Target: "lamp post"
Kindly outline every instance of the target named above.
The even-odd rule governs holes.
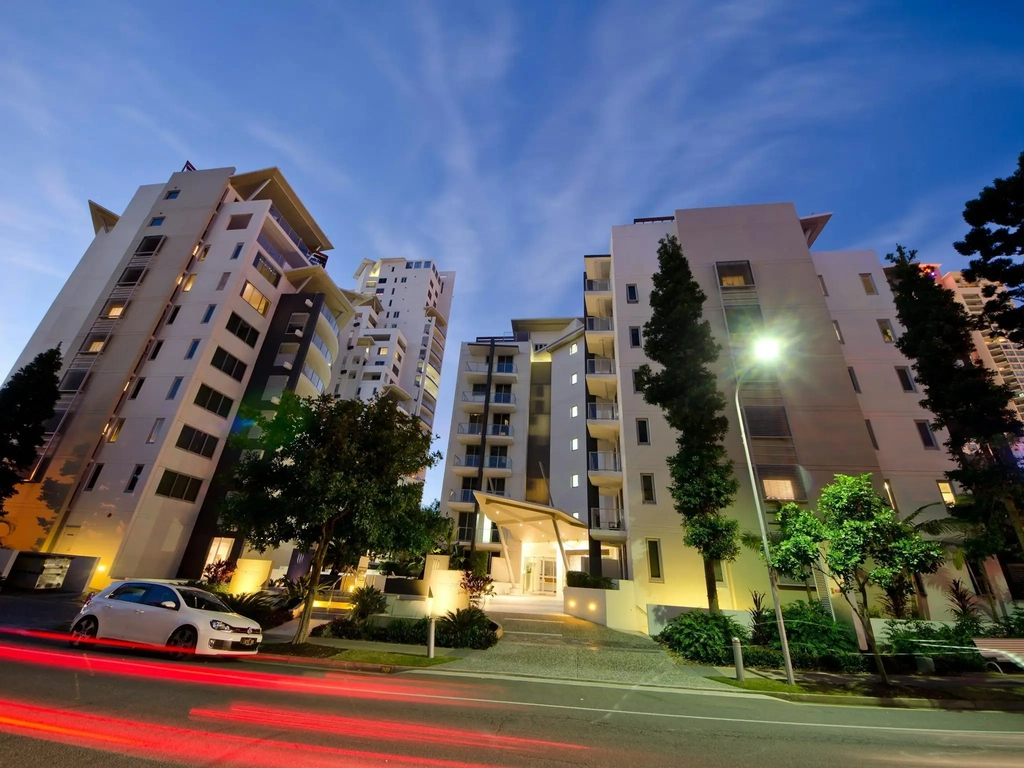
[[[795,684],[793,669],[780,601],[775,572],[771,562],[766,520],[761,494],[758,488],[746,430],[745,416],[740,403],[741,386],[748,371],[737,372],[736,382],[735,403],[740,429],[742,443],[762,539],[763,551],[767,566],[771,591],[780,638],[787,680],[790,685]],[[778,358],[781,346],[777,340],[769,338],[761,338],[754,342],[753,348],[755,359],[767,362]]]

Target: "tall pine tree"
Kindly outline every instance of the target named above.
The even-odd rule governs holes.
[[[59,373],[62,363],[61,350],[57,347],[41,353],[14,374],[0,390],[0,517],[6,515],[2,505],[16,493],[18,485],[36,462],[38,449],[44,442],[44,426],[54,415],[54,407],[59,397]]]
[[[677,238],[670,236],[659,242],[658,256],[659,270],[654,276],[651,296],[652,318],[644,326],[644,350],[646,357],[661,367],[657,372],[646,364],[637,372],[646,402],[661,408],[669,425],[677,432],[676,451],[667,461],[672,483],[670,490],[676,511],[683,517],[684,542],[698,551],[703,559],[709,609],[713,613],[719,612],[715,561],[733,561],[739,553],[738,521],[724,517],[720,511],[730,505],[739,486],[722,442],[728,431],[728,420],[723,413],[727,402],[710,367],[718,360],[721,349],[713,340],[710,324],[702,316],[706,296],[694,278]]]
[[[995,381],[993,372],[976,361],[970,316],[952,292],[938,284],[916,259],[917,252],[897,245],[896,254],[886,255],[892,265],[892,286],[899,319],[906,330],[895,346],[912,361],[916,377],[926,396],[920,403],[935,415],[934,427],[948,430],[946,445],[958,468],[948,473],[949,478],[973,496],[972,503],[963,508],[954,508],[954,514],[971,515],[981,524],[981,535],[972,538],[972,554],[979,557],[995,554],[1016,537],[1018,545],[1024,550],[1024,529],[1019,511],[1024,495],[1021,473],[1010,451],[1010,443],[1024,434],[1024,427],[1009,404],[1013,395],[1012,389]]]
[[[995,179],[992,185],[985,187],[977,198],[966,203],[963,218],[971,228],[963,240],[953,245],[960,254],[972,258],[964,276],[973,282],[981,279],[1001,284],[1006,290],[996,292],[996,285],[988,285],[982,291],[987,298],[983,320],[994,325],[1012,341],[1024,344],[1024,264],[1020,260],[1024,255],[1024,153],[1020,154],[1016,171],[1005,179]]]

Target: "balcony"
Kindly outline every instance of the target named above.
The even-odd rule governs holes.
[[[588,461],[588,477],[594,486],[618,489],[622,487],[623,477],[621,461],[621,455],[617,452],[611,451],[589,452]]]
[[[452,508],[461,511],[472,511],[475,507],[476,502],[473,489],[456,489],[451,491],[449,498],[449,504]],[[491,496],[508,497],[509,493],[502,491],[496,491],[486,490],[484,492]]]
[[[457,427],[456,437],[459,443],[465,445],[479,445],[486,429],[487,445],[511,445],[514,441],[513,426],[497,424],[486,425],[479,423],[460,423]]]
[[[614,322],[612,317],[586,317],[585,336],[588,352],[599,357],[614,358]]]
[[[627,539],[624,510],[617,508],[590,508],[590,536],[597,541],[623,542]]]
[[[491,456],[467,455],[465,456],[455,456],[453,462],[453,469],[455,474],[462,477],[477,476],[482,466],[484,477],[510,477],[512,473],[512,463],[510,458],[506,456]]]
[[[517,383],[518,377],[517,364],[508,362],[496,362],[491,368],[491,378],[493,383]],[[483,383],[487,381],[489,364],[485,362],[470,361],[465,364],[466,380],[472,383]]]
[[[617,383],[616,362],[614,358],[600,357],[586,361],[586,380],[588,393],[596,397],[613,400],[617,397]]]
[[[606,317],[611,316],[612,302],[612,288],[611,281],[607,279],[587,279],[585,283],[584,293],[587,316]]]
[[[620,434],[620,427],[617,403],[590,403],[587,407],[587,425],[590,436],[596,439],[612,442],[617,442]]]
[[[461,397],[463,411],[469,413],[483,413],[488,397],[487,393],[463,392]],[[515,396],[511,393],[492,393],[489,410],[494,413],[510,413],[516,410]]]

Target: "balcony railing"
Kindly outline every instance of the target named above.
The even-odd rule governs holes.
[[[498,362],[493,365],[493,373],[508,374],[517,373],[517,368],[515,363],[507,362]],[[488,363],[484,362],[466,362],[466,371],[474,373],[479,373],[486,374],[488,370]]]
[[[590,513],[590,528],[593,529],[619,531],[625,529],[624,520],[624,513],[622,509],[612,508],[591,508]]]
[[[309,258],[312,252],[309,249],[303,242],[301,238],[289,224],[282,214],[277,210],[275,206],[271,205],[269,212],[270,216],[279,224],[285,233],[292,241],[304,256]]]
[[[613,319],[605,317],[588,317],[586,320],[586,331],[611,331],[614,329],[613,324]]]
[[[588,406],[588,413],[587,418],[593,420],[618,420],[618,415],[617,404],[611,403],[590,403]]]
[[[462,397],[462,401],[466,403],[477,403],[482,404],[486,402],[488,397],[487,393],[467,392],[463,392]],[[515,404],[515,396],[511,393],[493,393],[490,402],[493,404]]]
[[[511,469],[512,464],[510,458],[506,456],[490,456],[468,455],[463,457],[457,456],[456,455],[454,465],[464,467],[474,467],[478,468],[482,466],[486,469]]]
[[[457,430],[457,434],[472,435],[484,435],[485,425],[487,437],[513,437],[513,429],[511,425],[507,425],[497,424],[487,425],[476,423],[463,423],[458,425]]]
[[[341,332],[336,320],[326,305],[325,304],[321,306],[320,312],[328,322],[330,326],[336,335]]]
[[[606,292],[611,290],[611,281],[606,279],[602,280],[585,280],[585,291],[590,292]]]
[[[604,452],[591,452],[589,456],[588,470],[592,471],[610,471],[621,472],[621,455],[617,452],[606,451]]]
[[[600,375],[615,374],[615,359],[599,357],[587,361],[586,371],[588,375]]]
[[[449,501],[457,503],[475,503],[474,489],[456,489],[450,492]],[[493,496],[504,497],[509,497],[508,493],[504,491],[498,491],[484,490],[483,492]]]

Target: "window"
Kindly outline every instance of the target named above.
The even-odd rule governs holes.
[[[196,274],[190,274],[186,279],[182,288],[183,292],[189,292],[192,288],[196,279]]]
[[[180,305],[174,305],[171,309],[166,322],[167,325],[173,324],[177,317],[180,310]]]
[[[879,450],[879,445],[876,438],[872,425],[870,421],[866,419],[865,422],[866,428],[872,445],[875,450]]]
[[[577,418],[578,416],[578,406],[576,405],[572,405],[570,409],[570,414],[571,418]]]
[[[242,230],[247,229],[252,218],[252,214],[238,214],[231,216],[226,228],[228,230]]]
[[[122,316],[125,308],[125,302],[121,301],[110,301],[107,305],[104,311],[104,317],[111,319],[116,319]]]
[[[85,487],[86,492],[94,489],[98,481],[99,477],[104,465],[101,462],[94,465],[91,475]]]
[[[162,431],[165,422],[165,418],[156,418],[147,439],[147,444],[152,444],[156,442]]]
[[[212,458],[219,442],[218,438],[188,425],[184,425],[175,446],[206,458]]]
[[[576,452],[579,448],[579,439],[577,438],[572,438],[571,441],[571,450]]]
[[[114,443],[118,439],[125,422],[125,418],[117,418],[109,432],[107,439],[107,443]]]
[[[135,465],[134,469],[125,487],[124,492],[127,493],[132,493],[136,487],[144,469],[144,465]]]
[[[237,381],[242,381],[248,366],[219,346],[213,356],[211,362],[212,365]]]
[[[262,400],[267,401],[271,401],[282,396],[288,384],[288,375],[272,375],[267,378],[267,382],[263,393]]]
[[[170,200],[175,199],[180,195],[180,190],[172,190],[167,192],[164,198],[166,200]]]
[[[578,350],[578,343],[574,342],[570,345],[570,355],[574,355],[577,354]]]
[[[829,295],[826,284],[822,275],[818,275],[817,278],[818,278],[819,286],[823,296],[828,297]]]
[[[274,267],[269,260],[263,253],[258,251],[254,260],[253,265],[256,269],[272,286],[277,287],[280,281],[281,275]]]
[[[406,277],[402,277],[401,279],[401,283],[405,283],[407,282],[407,278]]]
[[[199,387],[194,403],[199,406],[226,419],[233,406],[234,401],[226,396],[216,391],[204,384]]]
[[[216,290],[219,291],[223,290],[226,286],[231,276],[232,272],[223,272],[219,280],[217,285]]]
[[[237,243],[230,257],[231,260],[235,260],[239,258],[240,255],[244,246],[244,243]]]
[[[397,319],[400,315],[400,313],[399,311],[395,311],[393,316]]]
[[[627,303],[633,304],[639,302],[638,289],[636,284],[626,284],[626,295]]]
[[[199,253],[197,259],[199,261],[205,261],[208,255],[209,251],[211,247],[210,245],[205,245]]]
[[[747,306],[729,307],[725,308],[725,320],[730,334],[747,334],[756,333],[762,330],[764,326],[763,316],[759,305],[755,304]]]
[[[632,369],[632,377],[633,389],[634,393],[639,393],[643,391],[643,385],[640,376],[640,369]]]
[[[653,474],[640,474],[641,486],[641,493],[643,503],[651,504],[656,503],[655,483]]]
[[[854,391],[859,394],[861,393],[861,389],[855,371],[853,367],[848,367],[848,372]]]
[[[904,392],[915,392],[916,388],[914,380],[909,367],[903,366],[897,366],[895,369],[897,376]]]
[[[873,277],[870,273],[861,273],[859,276],[866,295],[877,295],[878,293]]]
[[[954,506],[956,502],[956,497],[951,483],[947,481],[937,481],[937,485],[944,504],[948,507]]]
[[[182,500],[190,503],[196,500],[202,483],[200,479],[177,473],[170,470],[165,470],[155,492],[158,495],[174,499]]]
[[[259,336],[259,332],[235,313],[232,312],[226,325],[226,329],[240,339],[249,346],[254,348]]]
[[[141,377],[136,380],[134,386],[129,397],[130,400],[138,399],[137,398],[140,392],[145,381],[145,377]]]
[[[388,347],[379,347],[377,351],[377,355],[380,356],[385,356],[387,355],[389,351]]]
[[[630,348],[638,348],[642,346],[641,337],[641,331],[640,327],[629,327],[629,332]]]
[[[118,281],[118,285],[134,285],[140,282],[145,272],[145,269],[141,267],[134,267],[125,269]]]
[[[879,319],[876,321],[883,340],[887,343],[893,343],[895,340],[895,335],[890,320],[886,319]]]
[[[81,350],[83,353],[98,353],[102,351],[104,347],[106,338],[106,334],[90,334],[86,339]]]
[[[743,411],[750,436],[757,438],[771,438],[792,437],[785,406],[751,406],[743,406]]]
[[[647,551],[647,556],[650,581],[660,582],[664,581],[663,577],[660,546],[660,539],[646,539]]]
[[[716,268],[719,279],[720,286],[729,288],[734,287],[753,286],[754,282],[749,262],[747,261],[734,261],[732,262],[716,262]]]
[[[166,398],[168,400],[173,400],[176,396],[183,380],[183,377],[175,377],[168,391]]]
[[[845,344],[842,332],[838,321],[833,320],[832,323],[835,335],[839,344]]]
[[[153,360],[157,359],[158,354],[162,348],[163,342],[162,340],[157,340],[154,344],[150,353],[149,360]]]
[[[576,373],[572,373],[570,377],[570,381],[571,385],[576,385],[578,382],[578,374]]]
[[[650,440],[649,421],[645,418],[636,418],[637,441],[639,445],[650,445]]]
[[[270,306],[270,300],[248,281],[246,281],[240,295],[244,300],[262,316],[266,316]]]
[[[579,486],[579,475],[574,473],[571,477],[571,487],[575,488]]]
[[[795,500],[796,494],[793,481],[789,479],[781,479],[777,478],[773,479],[766,478],[761,481],[765,499],[772,500],[781,500],[788,501]]]
[[[886,496],[891,508],[898,513],[899,509],[895,495],[891,484],[889,480],[883,480],[883,486]]]
[[[151,219],[149,226],[154,227],[160,226],[164,223],[165,217],[155,217]]]
[[[934,434],[928,421],[919,420],[915,422],[923,447],[932,450],[937,450],[939,447]]]
[[[187,349],[184,359],[188,360],[193,358],[197,350],[200,343],[200,339],[192,339]]]
[[[201,324],[206,324],[210,322],[215,312],[216,308],[216,304],[209,304],[203,315],[201,320]]]

